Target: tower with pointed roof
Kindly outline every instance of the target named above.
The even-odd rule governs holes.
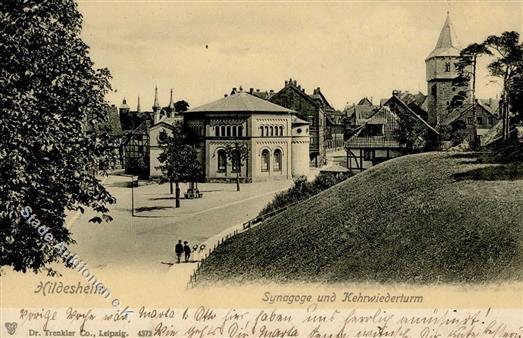
[[[155,88],[155,92],[153,106],[152,105],[153,113],[153,124],[157,124],[159,122],[160,118],[160,112],[161,108],[159,103],[158,94],[158,89],[156,85]]]
[[[450,16],[449,12],[447,12],[447,17],[444,24],[434,49],[425,60],[426,64],[427,94],[428,121],[431,125],[436,126],[449,115],[449,106],[453,97],[460,91],[464,89],[454,85],[453,81],[458,75],[455,65],[457,63],[461,50]]]

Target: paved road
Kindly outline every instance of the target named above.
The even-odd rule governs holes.
[[[143,185],[135,189],[136,217],[131,217],[131,190],[126,183],[130,178],[119,176],[109,176],[105,183],[109,190],[117,199],[117,204],[111,207],[111,214],[115,220],[111,223],[95,224],[87,222],[92,214],[82,215],[72,223],[71,230],[78,243],[72,247],[88,264],[96,269],[103,270],[125,266],[148,270],[167,271],[173,261],[173,245],[179,239],[189,241],[190,245],[198,244],[232,226],[254,217],[273,197],[276,192],[289,187],[293,181],[284,181],[263,183],[243,184],[239,193],[234,184],[200,184],[199,189],[205,194],[203,199],[181,200],[182,207],[178,209],[174,208],[174,198],[169,193],[169,186],[155,184]],[[187,187],[182,186],[182,193]]]

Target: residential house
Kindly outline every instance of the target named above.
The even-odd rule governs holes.
[[[122,104],[119,108],[119,116],[123,131],[122,151],[123,155],[123,165],[126,173],[138,175],[142,179],[147,179],[153,177],[157,177],[161,175],[158,158],[161,151],[159,144],[160,140],[159,138],[162,131],[169,133],[175,128],[182,126],[183,118],[181,114],[175,113],[172,88],[171,92],[169,105],[164,107],[160,107],[158,96],[158,89],[155,88],[154,102],[152,107],[152,111],[141,111],[140,98],[138,97],[136,110],[132,111],[124,98]]]
[[[287,108],[296,112],[298,117],[309,122],[309,133],[310,137],[309,154],[311,165],[318,166],[326,162],[326,146],[325,142],[326,126],[326,110],[333,109],[319,92],[318,88],[314,97],[305,93],[305,89],[298,84],[296,80],[289,79],[281,90],[274,94],[269,100],[271,102]]]
[[[352,173],[362,171],[376,164],[392,158],[400,156],[407,153],[412,150],[401,136],[401,131],[402,125],[408,124],[410,128],[417,128],[420,132],[420,139],[416,144],[422,144],[424,148],[429,148],[434,146],[437,142],[438,132],[416,113],[404,102],[398,97],[398,91],[394,91],[393,96],[380,107],[376,109],[372,115],[360,126],[356,129],[354,133],[346,142],[347,156],[347,167]]]
[[[468,139],[472,137],[474,122],[473,117],[473,113],[475,109],[476,121],[476,128],[479,139],[478,141],[481,142],[481,137],[485,135],[492,127],[500,121],[497,115],[492,111],[490,107],[483,103],[482,101],[478,100],[474,106],[471,102],[453,110],[446,119],[441,122],[441,126],[444,127],[448,126],[452,130],[463,129]]]

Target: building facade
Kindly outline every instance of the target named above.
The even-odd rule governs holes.
[[[197,148],[200,160],[205,170],[204,174],[206,182],[235,180],[238,173],[241,181],[249,182],[290,179],[295,176],[308,175],[309,169],[309,123],[298,118],[295,111],[272,103],[243,91],[239,91],[218,100],[190,110],[184,113],[184,127],[188,131],[190,140]],[[228,159],[226,150],[228,145],[233,146],[245,146],[248,150],[248,155],[241,168],[237,168]]]
[[[137,175],[142,179],[147,179],[153,177],[157,177],[161,175],[158,158],[161,151],[159,144],[161,132],[171,133],[173,129],[182,127],[183,118],[181,114],[175,113],[172,88],[170,95],[170,101],[168,106],[161,107],[159,103],[158,93],[158,89],[156,88],[152,107],[152,111],[141,111],[140,96],[137,100],[136,110],[131,110],[125,98],[119,108],[119,117],[123,131],[122,154],[123,152],[123,166],[126,173],[130,174]]]
[[[305,89],[298,84],[296,80],[289,79],[281,90],[270,97],[269,101],[287,108],[296,112],[298,117],[309,122],[309,134],[310,138],[309,149],[309,153],[310,163],[315,166],[319,166],[325,163],[326,157],[326,146],[325,142],[326,128],[326,109],[330,106],[326,100],[322,100],[323,96],[318,87],[312,95],[305,94]]]

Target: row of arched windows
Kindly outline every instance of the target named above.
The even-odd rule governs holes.
[[[271,126],[265,125],[259,127],[261,136],[283,136],[283,126]]]
[[[190,131],[192,135],[200,136],[204,136],[204,127],[202,126],[197,125],[193,126],[189,126]]]
[[[271,165],[271,159],[270,152],[268,149],[264,149],[261,154],[261,171],[264,172],[268,172]],[[273,153],[273,171],[281,171],[282,169],[282,151],[279,149],[275,149]]]
[[[228,164],[225,150],[221,149],[217,151],[217,172],[227,172],[227,168]],[[261,153],[261,172],[268,172],[271,167],[271,153],[268,149],[264,149]],[[273,151],[272,162],[272,169],[277,172],[282,170],[282,152],[280,149],[276,149]],[[235,163],[233,163],[232,172],[237,172],[238,168]]]
[[[220,125],[222,126],[216,126],[214,127],[215,131],[215,136],[222,137],[231,137],[244,136],[243,133],[243,127],[234,125],[233,126],[227,125],[229,126]]]

